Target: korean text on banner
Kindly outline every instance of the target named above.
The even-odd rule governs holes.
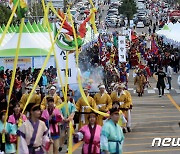
[[[125,36],[118,36],[118,46],[119,58],[119,62],[126,62],[126,40]]]
[[[74,53],[71,53],[70,55],[69,53],[68,60],[69,58],[68,63],[68,84],[73,84],[77,83],[77,70],[76,66],[75,57]],[[61,68],[60,74],[61,74],[63,84],[65,84],[66,68],[66,51],[64,51],[59,48],[57,48],[56,51],[57,59],[59,60],[59,64],[58,62],[60,68]]]

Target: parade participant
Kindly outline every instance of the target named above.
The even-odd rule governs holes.
[[[48,154],[58,154],[59,146],[60,131],[58,125],[59,122],[62,122],[63,118],[64,119],[59,110],[60,109],[55,108],[54,103],[54,98],[52,97],[47,97],[47,109],[45,109],[42,113],[41,118],[45,123],[47,127],[48,128],[50,133],[50,134],[51,139],[52,137],[53,143],[50,147],[49,152],[48,150]]]
[[[116,90],[115,91],[111,93],[111,98],[113,102],[118,101],[120,105],[120,109],[121,109],[124,115],[127,115],[127,112],[130,107],[130,103],[131,105],[130,101],[131,101],[130,97],[127,93],[127,92],[124,91],[124,86],[122,83],[121,85],[117,85],[116,88]],[[124,127],[123,132],[126,133],[126,129]],[[130,130],[130,128],[127,129]]]
[[[128,100],[126,104],[126,112],[124,113],[127,121],[126,125],[128,133],[129,132],[131,132],[131,110],[133,105],[132,101],[132,97],[129,91],[125,89],[126,88],[124,84],[124,90],[124,91],[126,95]],[[126,132],[124,130],[123,128],[123,132]]]
[[[171,90],[171,83],[173,71],[173,69],[170,63],[169,62],[167,69],[167,74],[168,86],[169,84],[168,90]]]
[[[27,92],[26,93],[22,95],[20,102],[19,101],[21,109],[23,109],[31,92],[32,88],[32,85],[30,85],[26,88],[27,90]],[[36,104],[36,105],[39,104],[40,104],[41,100],[41,96],[40,96],[35,93],[34,93],[30,100],[29,104],[32,104],[30,105],[28,105],[26,109],[26,110],[30,110],[30,106],[32,107],[32,106]]]
[[[99,93],[95,94],[94,99],[98,108],[99,111],[107,113],[105,112],[108,112],[112,107],[112,101],[110,96],[108,95],[110,94],[107,94],[105,89],[105,85],[99,85]],[[99,115],[97,120],[98,124],[102,126],[103,124],[103,116]]]
[[[100,140],[101,126],[97,124],[97,114],[93,112],[90,112],[88,118],[89,124],[82,127],[78,132],[79,133],[76,133],[74,137],[74,141],[77,142],[83,140],[84,142],[84,143],[82,147],[82,154],[100,154]]]
[[[145,76],[144,76],[142,71],[140,70],[139,70],[137,75],[134,79],[134,85],[136,85],[136,92],[137,92],[139,97],[143,95],[144,91],[144,86],[146,82],[146,80]]]
[[[136,77],[139,70],[138,65],[137,65],[133,71],[133,78],[135,78]]]
[[[108,153],[115,154],[122,154],[122,147],[124,139],[124,134],[123,136],[122,128],[118,125],[119,117],[120,119],[119,110],[116,108],[112,108],[110,111],[110,119],[103,125],[100,138],[100,145],[101,151],[105,153],[106,154],[110,154]]]
[[[21,114],[20,109],[21,111],[20,106],[20,104],[19,103],[15,103],[13,106],[13,109],[14,113],[13,114],[9,116],[8,122],[14,125],[15,125],[16,129],[16,132],[18,128],[18,124],[20,117],[24,123],[27,119],[25,115],[23,114]]]
[[[67,143],[68,138],[69,134],[68,127],[70,125],[68,125],[71,120],[73,124],[74,123],[73,119],[74,117],[76,108],[74,103],[71,102],[71,98],[69,92],[67,95],[67,102],[68,100],[67,104],[66,104],[61,108],[61,112],[64,118],[64,123],[62,125],[60,140],[60,146],[59,151],[63,150],[62,149],[63,144],[66,143]]]
[[[19,154],[45,154],[45,152],[42,147],[46,147],[48,151],[47,145],[53,143],[53,142],[48,136],[48,130],[44,122],[40,120],[39,119],[41,115],[41,112],[40,105],[35,105],[31,108],[30,115],[30,119],[26,120],[17,131],[17,135],[19,136],[19,140],[18,149]]]
[[[56,106],[60,104],[62,101],[60,97],[56,94],[56,88],[53,84],[53,87],[52,85],[49,91],[49,94],[43,98],[42,102],[41,103],[41,108],[43,111],[46,107],[47,103],[47,97],[53,97],[54,99],[54,103]]]
[[[87,114],[91,112],[92,112],[92,111],[88,105],[86,103],[83,98],[82,96],[81,98],[79,98],[76,104],[76,108],[77,112],[80,112],[79,121],[79,127],[78,127],[79,129],[84,125],[88,124],[88,116]],[[84,88],[84,92],[87,98],[89,104],[93,109],[97,109],[96,104],[96,103],[93,98],[89,96],[88,89]]]
[[[159,91],[159,97],[163,96],[164,94],[165,85],[164,78],[166,78],[166,75],[164,71],[163,73],[163,68],[160,68],[158,72],[157,72],[154,74],[158,76],[157,85],[157,87]],[[161,89],[162,87],[162,91],[161,93]]]
[[[114,101],[116,102],[113,102],[112,108],[115,108],[119,109],[119,113],[120,117],[118,122],[119,126],[123,129],[125,129],[127,121],[124,114],[123,113],[120,109],[120,106],[118,101]]]
[[[6,111],[4,110],[0,112],[0,140],[1,138],[0,143],[0,153],[3,152],[6,154],[15,154],[16,152],[15,144],[14,144],[10,142],[10,135],[12,136],[16,136],[16,131],[15,127],[11,124],[7,122],[6,121],[6,126],[4,130],[4,125],[6,113]],[[5,134],[5,139],[3,142],[2,135]]]

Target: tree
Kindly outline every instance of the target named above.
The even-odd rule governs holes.
[[[6,25],[12,12],[10,8],[5,5],[3,4],[5,3],[0,3],[0,25],[5,24]]]
[[[37,19],[38,20],[44,16],[43,7],[41,2],[39,2],[39,3],[35,1],[30,7],[29,10],[28,17],[32,17],[30,18],[34,20],[35,19]]]
[[[128,21],[129,22],[133,17],[133,16],[137,11],[136,4],[134,0],[125,0],[121,1],[123,2],[121,6],[119,6],[118,10],[120,15],[121,14],[122,14],[127,17]]]

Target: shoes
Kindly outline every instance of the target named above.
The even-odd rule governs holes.
[[[123,132],[124,134],[127,133],[126,129],[124,128],[123,127]]]
[[[131,128],[129,127],[127,127],[127,131],[130,132],[131,132]]]
[[[59,147],[58,151],[61,152],[62,151],[62,147]]]
[[[159,95],[159,97],[162,97],[162,95]]]

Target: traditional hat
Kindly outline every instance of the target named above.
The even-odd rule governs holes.
[[[101,84],[97,87],[100,89],[103,88],[101,89],[105,89],[105,85]]]
[[[28,84],[26,88],[28,89],[32,89],[33,87],[31,83],[29,84]]]
[[[31,111],[34,111],[41,110],[40,106],[41,105],[38,104],[34,105],[31,107]]]
[[[51,90],[56,90],[56,86],[54,85],[52,85],[50,89]]]
[[[39,84],[36,88],[36,91],[40,91],[40,89]]]
[[[110,111],[110,115],[115,114],[113,113],[118,113],[119,115],[119,109],[117,108],[113,108],[108,111]]]
[[[124,85],[123,84],[119,84],[118,83],[117,88],[124,88]]]

